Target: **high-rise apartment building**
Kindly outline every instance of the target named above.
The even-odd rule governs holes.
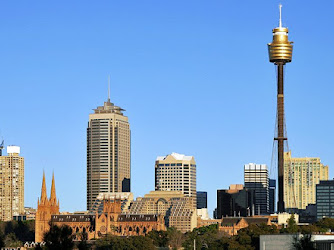
[[[24,157],[19,156],[20,152],[20,147],[16,146],[7,146],[7,152],[8,156],[0,156],[0,221],[9,221],[13,219],[13,216],[17,216],[24,213]]]
[[[182,154],[174,153],[166,156],[161,156],[157,157],[155,165],[155,191],[180,191],[187,196],[191,197],[194,208],[196,208],[196,164],[195,160],[193,156],[186,156]]]
[[[250,163],[244,165],[244,184],[246,189],[254,191],[255,199],[255,215],[264,214],[268,214],[269,210],[269,185],[268,170],[267,165],[263,164],[258,164]]]
[[[163,215],[165,219],[166,227],[174,227],[183,232],[192,231],[197,225],[197,221],[196,208],[194,208],[192,199],[179,191],[152,191],[143,197],[139,197],[134,201],[132,203],[127,214],[148,214]]]
[[[93,204],[99,193],[122,192],[130,192],[130,166],[131,162],[130,141],[130,126],[127,117],[123,115],[123,109],[111,103],[109,97],[106,103],[105,101],[103,106],[97,107],[94,111],[94,113],[89,115],[89,119],[87,131],[87,209],[91,210]]]
[[[320,158],[312,157],[296,158],[292,158],[291,152],[284,152],[284,200],[286,209],[292,208],[305,209],[308,204],[314,204],[316,201],[316,185],[319,184],[320,180],[328,180],[328,166],[323,165],[320,160]]]

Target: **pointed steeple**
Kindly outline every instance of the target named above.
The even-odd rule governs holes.
[[[57,203],[56,194],[55,183],[54,176],[54,172],[52,178],[51,193],[50,198],[51,204],[55,204]]]
[[[45,174],[43,170],[43,179],[42,183],[41,196],[40,202],[41,204],[45,204],[45,203],[47,200],[47,193],[46,189]]]

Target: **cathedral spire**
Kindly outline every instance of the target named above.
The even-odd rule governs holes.
[[[55,182],[54,178],[54,174],[53,172],[52,178],[51,193],[50,198],[51,204],[56,204],[57,202],[56,195]]]
[[[46,202],[47,198],[46,184],[45,179],[45,174],[43,170],[43,179],[42,183],[41,196],[40,203],[44,204]]]

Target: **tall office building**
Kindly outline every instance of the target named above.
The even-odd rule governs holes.
[[[320,181],[320,183],[316,185],[316,214],[317,220],[319,220],[325,217],[332,218],[334,218],[334,206],[332,205],[334,202],[334,180],[329,180],[325,181]]]
[[[269,179],[269,213],[271,214],[275,213],[276,209],[275,210],[276,204],[275,206],[276,200],[276,180],[274,179]]]
[[[0,221],[9,221],[13,219],[13,216],[17,216],[24,213],[24,157],[19,156],[20,152],[20,147],[16,146],[8,146],[7,149],[8,156],[0,156]]]
[[[240,216],[244,217],[254,215],[254,191],[245,189],[242,184],[234,184],[229,186],[229,190],[217,190],[217,198],[216,219],[220,219],[223,217],[235,217]]]
[[[244,165],[244,184],[246,189],[250,190],[254,190],[255,200],[255,215],[264,214],[269,214],[269,186],[268,169],[265,164],[258,164],[250,163]]]
[[[130,151],[130,128],[128,120],[128,117],[123,115],[123,109],[111,103],[109,97],[106,103],[105,101],[103,106],[97,107],[94,111],[94,113],[89,115],[89,119],[87,133],[87,209],[91,210],[93,204],[99,193],[122,192],[130,192],[130,166],[131,162]]]
[[[155,191],[180,191],[187,196],[191,197],[194,208],[197,206],[196,201],[196,164],[195,160],[193,156],[186,156],[182,154],[174,153],[166,156],[161,156],[157,157],[155,165]]]
[[[197,191],[197,198],[196,196],[197,200],[197,209],[207,208],[207,192],[203,191]]]
[[[286,208],[292,208],[305,209],[308,204],[314,204],[316,201],[316,185],[319,184],[320,180],[328,180],[328,166],[323,165],[320,160],[320,158],[312,157],[296,158],[292,158],[291,152],[284,152],[284,200]]]

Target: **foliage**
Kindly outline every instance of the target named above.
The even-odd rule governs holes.
[[[72,230],[69,226],[65,225],[59,227],[55,225],[50,225],[50,230],[44,234],[44,240],[46,243],[46,248],[51,250],[55,249],[72,249],[74,245],[73,241],[74,237],[72,234]]]
[[[0,222],[0,229],[1,235],[6,235],[6,236],[13,233],[15,236],[16,240],[23,242],[30,241],[34,241],[35,235],[35,222],[34,220],[31,220],[27,221],[16,221]],[[1,239],[0,241],[0,246],[1,244]]]
[[[300,232],[300,228],[298,226],[295,220],[295,218],[294,214],[291,214],[290,218],[287,221],[287,227],[281,229],[281,233],[295,233]]]
[[[13,233],[10,233],[6,235],[5,234],[4,241],[4,245],[7,247],[19,247],[23,246],[23,243],[19,240],[17,238],[15,234],[15,233],[11,232]]]
[[[159,231],[153,230],[149,232],[146,237],[150,238],[153,242],[153,244],[157,247],[167,247],[168,245],[168,235],[166,231]]]
[[[297,237],[296,240],[293,245],[296,250],[315,250],[316,248],[314,246],[313,242],[311,242],[311,235],[309,234],[304,234],[298,241]]]
[[[88,250],[90,249],[90,245],[87,242],[88,236],[87,232],[82,232],[84,233],[80,233],[80,241],[78,245],[77,246],[78,249],[81,250]]]
[[[279,233],[279,231],[275,225],[271,225],[261,224],[259,225],[255,224],[251,224],[246,228],[244,228],[238,231],[238,235],[236,236],[237,240],[241,245],[246,247],[246,249],[259,249],[259,239],[260,235],[267,234],[275,234]]]
[[[96,249],[120,250],[124,249],[134,250],[138,249],[139,250],[154,250],[156,249],[154,245],[153,246],[153,241],[149,237],[139,236],[122,237],[118,236],[108,235],[100,239],[96,240]]]
[[[319,232],[323,231],[322,229],[315,224],[311,224],[307,225],[299,226],[299,232],[301,232],[303,234],[311,234],[315,232]]]
[[[184,235],[178,230],[174,227],[171,227],[167,229],[168,241],[168,245],[173,249],[177,249],[181,247],[184,241]]]
[[[334,219],[332,218],[324,218],[320,220],[315,224],[319,227],[319,228],[325,230],[325,231],[330,230],[333,232],[334,230]]]

